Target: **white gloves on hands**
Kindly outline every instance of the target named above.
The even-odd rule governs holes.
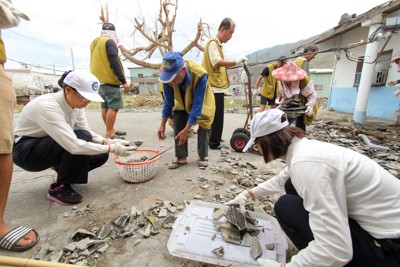
[[[249,60],[247,58],[243,56],[244,57],[239,57],[239,58],[234,61],[236,61],[236,65],[240,65],[239,64],[241,65],[243,62],[247,62]]]
[[[261,265],[259,266],[266,267],[283,267],[287,265],[283,264],[282,264],[275,261],[274,260],[266,259],[259,258],[258,260],[257,258],[257,262]]]
[[[305,109],[305,114],[309,117],[311,117],[313,113],[313,108],[311,106],[307,106],[306,111]]]
[[[92,140],[95,143],[106,145],[109,144],[109,145],[113,144],[117,144],[118,143],[124,146],[126,146],[130,145],[131,142],[127,140],[119,139],[106,139],[100,136],[94,136]]]
[[[106,144],[106,139],[100,136],[93,136],[92,141],[93,143],[102,144]]]
[[[117,138],[113,139],[107,139],[106,143],[111,145],[112,144],[116,144],[118,143],[123,145],[126,146],[130,145],[131,142],[127,140],[120,139],[116,139]]]
[[[20,18],[21,18],[28,21],[30,20],[28,16],[22,12],[14,8],[12,4],[9,1],[5,0],[0,0],[0,27],[1,29],[5,29],[13,27],[18,26],[20,22]]]
[[[250,195],[247,190],[245,190],[238,195],[232,200],[225,203],[223,204],[228,205],[235,205],[233,204],[239,205],[242,212],[246,211],[245,210],[245,205],[248,201],[248,199],[250,196]]]
[[[126,157],[134,153],[137,148],[136,146],[125,146],[120,143],[115,143],[117,144],[110,144],[110,153],[113,153],[118,156],[125,157]]]

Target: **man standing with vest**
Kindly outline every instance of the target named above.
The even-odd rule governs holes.
[[[279,93],[278,83],[274,77],[272,77],[272,71],[283,66],[286,62],[285,58],[286,57],[282,56],[272,64],[267,65],[259,76],[256,82],[255,86],[255,90],[257,90],[262,79],[264,79],[264,83],[261,89],[260,104],[261,106],[259,112],[265,111],[266,104],[269,104],[270,109],[276,107],[275,99],[278,97]]]
[[[216,149],[227,148],[221,142],[224,120],[224,94],[226,93],[229,86],[229,82],[227,73],[227,69],[236,65],[240,64],[244,61],[248,61],[246,57],[241,57],[236,60],[225,60],[222,45],[230,40],[235,30],[235,24],[231,18],[224,18],[221,23],[218,30],[217,36],[209,39],[205,46],[203,60],[202,64],[208,74],[208,79],[213,90],[215,99],[216,109],[214,121],[211,128],[209,144],[211,149]]]
[[[319,47],[316,45],[312,44],[307,46],[303,49],[304,55],[297,58],[294,62],[296,65],[306,71],[309,76],[309,62],[314,59],[316,55],[319,50]]]
[[[205,169],[208,165],[208,146],[211,126],[214,118],[215,108],[215,103],[213,93],[207,77],[207,73],[202,66],[193,61],[183,60],[181,52],[172,51],[165,54],[163,60],[163,70],[158,80],[164,84],[164,101],[161,124],[157,133],[160,141],[166,139],[165,130],[165,125],[172,112],[173,119],[175,142],[175,153],[176,159],[167,167],[170,169],[176,169],[183,165],[187,165],[188,145],[187,141],[190,130],[194,124],[198,124],[198,141],[197,145],[198,155],[198,168]]]
[[[121,138],[121,135],[126,135],[126,132],[117,131],[114,126],[116,119],[118,110],[123,108],[122,94],[120,87],[121,83],[125,92],[130,92],[130,86],[126,81],[123,67],[118,55],[118,48],[121,44],[119,39],[115,31],[115,26],[110,23],[104,23],[102,26],[101,36],[97,37],[91,44],[90,48],[91,52],[90,65],[90,71],[98,78],[101,83],[99,95],[106,101],[101,103],[102,113],[102,118],[106,126],[106,138]]]

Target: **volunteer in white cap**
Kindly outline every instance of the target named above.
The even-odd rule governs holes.
[[[129,146],[130,142],[119,139],[105,139],[100,135],[91,131],[87,122],[84,109],[91,101],[103,101],[98,92],[100,84],[97,78],[89,72],[76,70],[64,73],[58,84],[65,89],[57,93],[39,96],[26,105],[20,115],[14,132],[15,136],[13,151],[14,163],[25,170],[34,172],[52,168],[57,172],[57,181],[51,184],[48,193],[48,198],[60,204],[76,204],[82,202],[82,196],[72,188],[70,184],[87,184],[89,171],[102,165],[107,161],[109,152],[121,156],[128,156],[136,150],[136,146]]]
[[[395,177],[371,159],[352,150],[332,144],[304,138],[304,131],[296,127],[288,126],[288,121],[285,113],[278,109],[272,109],[255,115],[250,125],[251,138],[244,150],[245,152],[251,145],[256,144],[266,163],[279,158],[286,161],[287,167],[277,175],[253,188],[245,190],[234,199],[224,204],[238,204],[242,207],[252,198],[287,192],[279,198],[274,207],[276,218],[286,234],[300,251],[290,259],[286,266],[376,266],[400,266],[400,180]],[[280,267],[286,264],[269,259],[258,258],[259,265],[266,267]]]

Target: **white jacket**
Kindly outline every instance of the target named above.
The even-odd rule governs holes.
[[[309,223],[315,239],[309,243],[307,247],[291,258],[291,262],[287,264],[288,267],[301,266],[343,266],[351,260],[353,255],[352,243],[348,221],[349,217],[353,219],[372,236],[377,239],[390,238],[400,238],[400,180],[395,177],[372,160],[365,156],[346,148],[323,142],[312,140],[294,138],[288,150],[286,157],[287,167],[278,175],[254,188],[253,192],[255,196],[268,195],[284,191],[284,185],[289,176],[294,187],[304,202],[304,207],[309,213]]]
[[[93,137],[100,136],[89,129],[84,109],[74,109],[70,107],[66,101],[63,90],[57,93],[47,94],[36,98],[26,105],[20,115],[14,133],[18,138],[14,139],[17,143],[20,137],[25,136],[40,138],[49,136],[68,152],[72,154],[89,155],[93,155],[103,153],[107,153],[109,149],[109,145],[103,145],[78,139],[73,130],[82,129],[90,131]]]

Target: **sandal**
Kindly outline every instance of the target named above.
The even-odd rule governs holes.
[[[201,169],[206,169],[204,168],[208,167],[208,160],[206,159],[202,160],[199,160],[198,163],[198,167]]]
[[[120,136],[125,135],[127,135],[127,132],[121,131],[116,131],[115,134]]]
[[[28,250],[33,247],[38,243],[40,238],[38,233],[34,230],[31,228],[26,227],[22,226],[20,226],[13,229],[4,235],[0,238],[0,248],[11,251],[18,252],[22,252]],[[18,241],[25,237],[29,232],[34,231],[36,238],[33,242],[25,246],[18,246],[16,245]]]
[[[187,164],[187,162],[183,162],[173,161],[168,167],[168,169],[173,170],[178,168],[182,166]]]
[[[125,137],[123,136],[121,136],[117,134],[116,134],[109,139],[120,139],[125,140]]]

